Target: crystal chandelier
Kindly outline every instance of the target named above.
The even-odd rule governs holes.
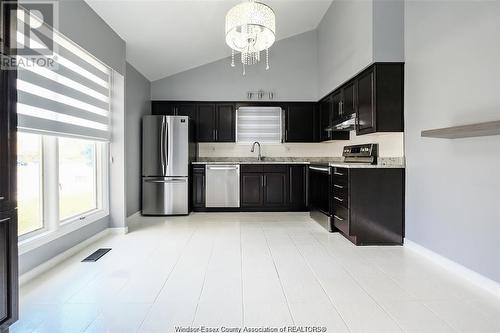
[[[275,34],[276,28],[274,11],[268,6],[254,0],[249,0],[235,6],[229,10],[226,16],[226,23],[225,28],[227,45],[232,49],[232,57],[231,66],[235,67],[235,52],[241,53],[241,61],[243,65],[243,75],[245,75],[245,66],[256,64],[260,61],[262,51],[266,51],[266,70],[269,70],[269,49],[275,41]]]

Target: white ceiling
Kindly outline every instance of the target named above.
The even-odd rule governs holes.
[[[242,0],[139,0],[132,1],[115,0],[85,0],[126,42],[127,61],[152,81],[230,56],[230,49],[225,45],[224,32],[225,13],[233,6],[237,4]],[[308,31],[316,28],[333,0],[263,0],[276,12],[277,36],[278,40]]]

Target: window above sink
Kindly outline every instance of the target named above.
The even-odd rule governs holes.
[[[239,143],[251,143],[255,141],[262,143],[282,143],[282,109],[279,107],[239,107],[236,112],[236,141]]]

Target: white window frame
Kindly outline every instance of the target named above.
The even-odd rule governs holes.
[[[77,215],[60,221],[59,210],[59,176],[58,145],[58,138],[54,136],[42,136],[42,204],[43,228],[19,236],[19,253],[23,254],[62,236],[99,220],[109,215],[109,143],[91,140],[89,140],[96,143],[96,158],[97,208],[86,212],[82,212]]]
[[[257,141],[262,144],[271,145],[279,145],[283,143],[283,134],[284,118],[285,110],[281,107],[277,106],[281,109],[280,114],[279,137],[280,137],[279,141],[274,142],[266,141],[260,141],[256,139],[249,141],[239,141],[238,138],[238,121],[239,117],[238,116],[239,108],[236,109],[236,113],[235,118],[236,116],[235,125],[235,132],[236,144],[246,145],[251,144],[256,141]],[[263,107],[267,107],[263,105],[264,106],[255,106],[256,108]]]

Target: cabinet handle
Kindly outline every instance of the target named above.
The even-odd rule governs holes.
[[[262,182],[261,180],[262,186],[262,187],[266,186],[264,184],[264,178],[266,177],[262,176]]]
[[[215,132],[215,136],[217,142],[218,140],[218,131],[216,128]]]
[[[288,131],[286,128],[285,133],[285,141],[288,141]]]
[[[335,172],[334,171],[334,175],[343,176],[346,174]]]
[[[342,189],[345,187],[340,185],[334,184],[334,187]]]
[[[9,218],[0,219],[0,223],[3,223],[8,221],[12,218],[9,217]]]
[[[343,202],[344,200],[340,198],[335,196],[334,199],[340,202]]]
[[[4,200],[6,198],[4,196],[0,196],[0,201]]]
[[[334,215],[334,218],[340,221],[344,221],[344,219],[339,217],[336,215]]]
[[[263,181],[264,187],[267,186],[267,181],[265,176],[263,176]]]

